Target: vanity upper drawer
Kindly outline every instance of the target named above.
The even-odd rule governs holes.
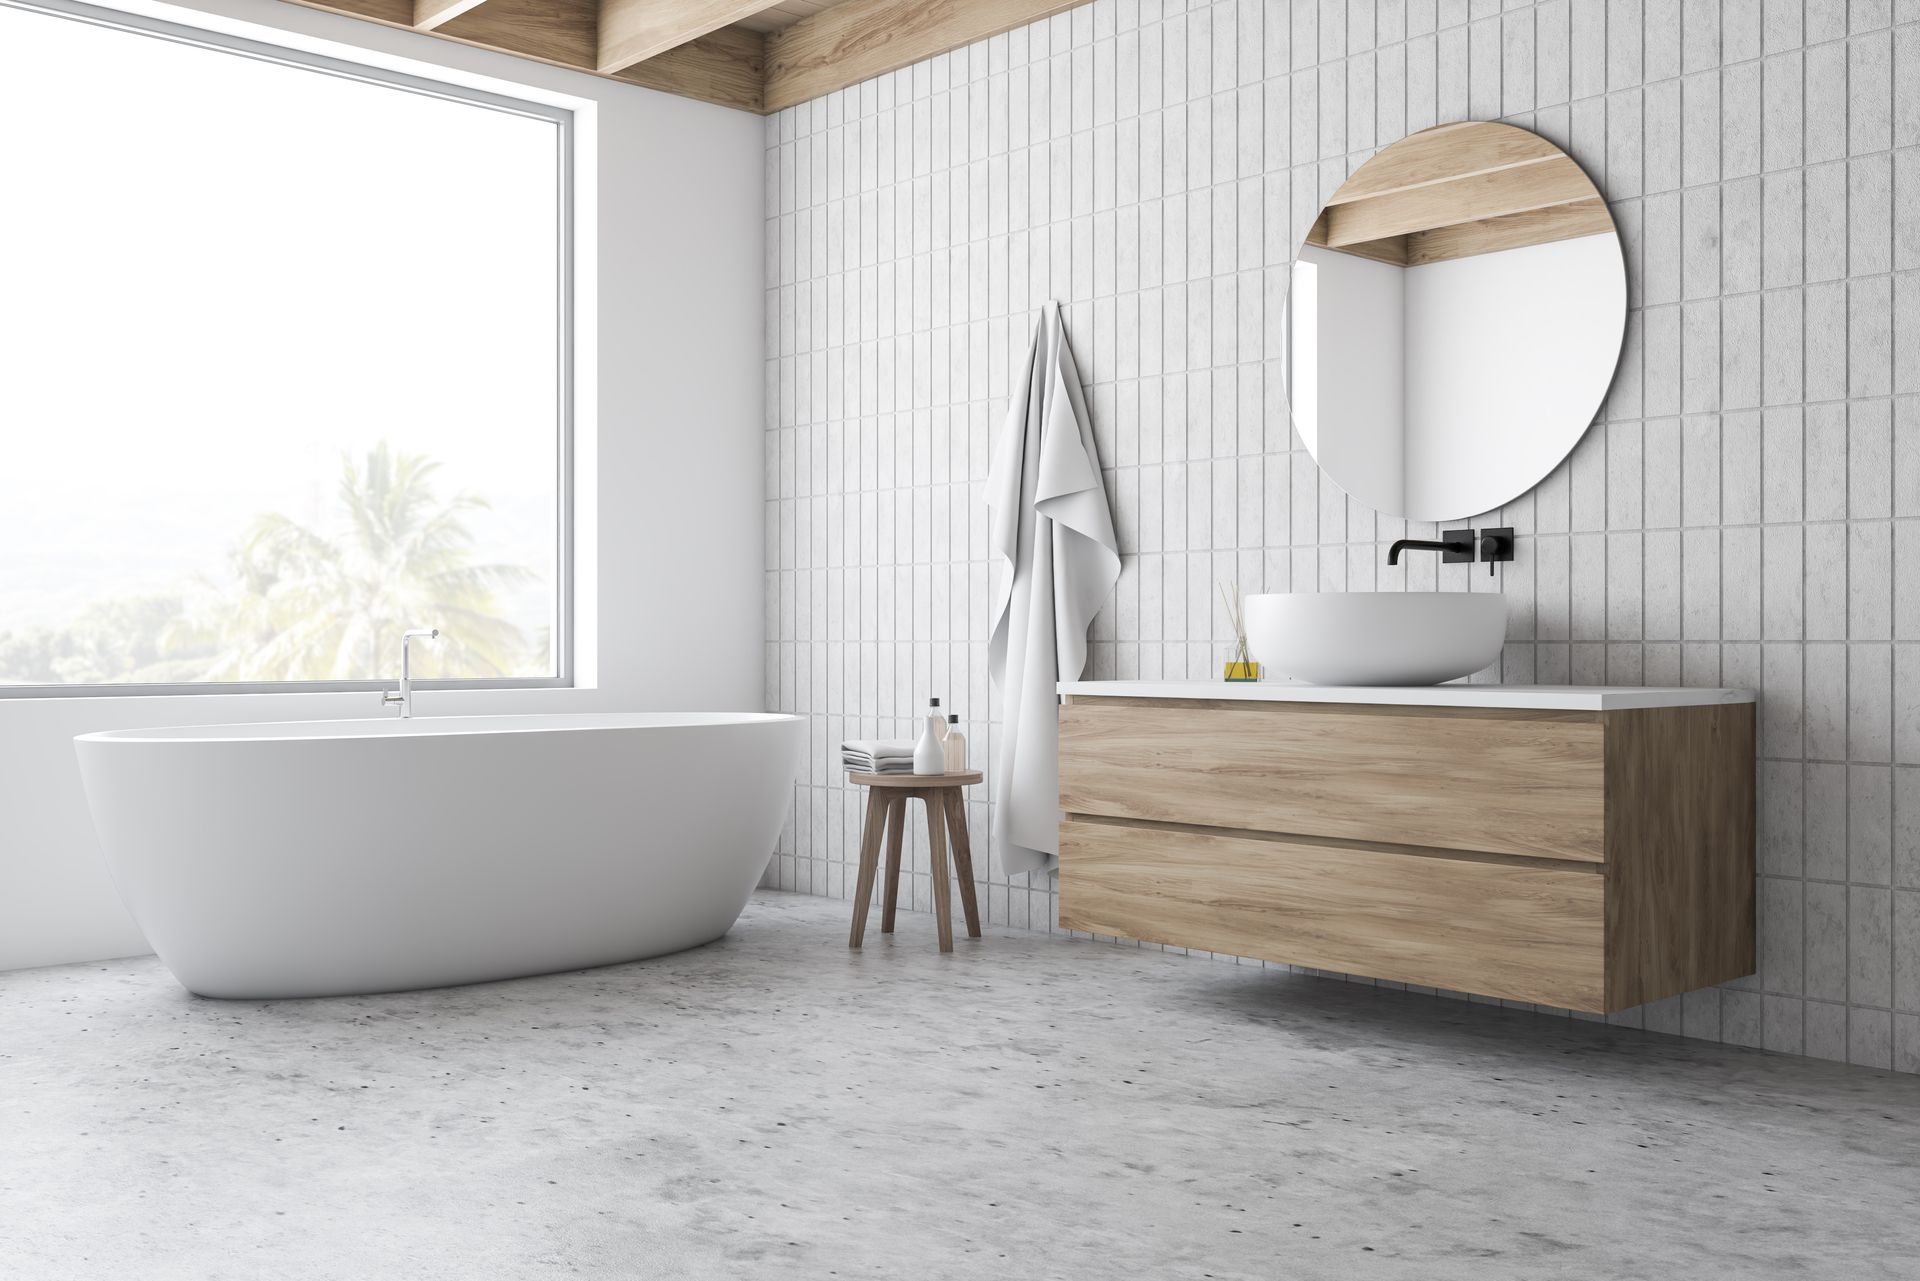
[[[1600,869],[1305,844],[1281,840],[1070,819],[1061,826],[1061,923],[1069,928],[1595,1012],[1604,1009],[1604,876]]]
[[[1061,709],[1059,773],[1061,809],[1072,813],[1594,862],[1604,860],[1604,729],[1599,714],[1316,705],[1303,703],[1094,699],[1076,698]]]

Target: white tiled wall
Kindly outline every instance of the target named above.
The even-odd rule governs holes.
[[[983,481],[1010,376],[1042,301],[1060,299],[1085,379],[1125,554],[1124,577],[1096,629],[1092,676],[1210,676],[1228,651],[1216,583],[1236,578],[1245,590],[1501,588],[1512,601],[1512,637],[1495,680],[1745,685],[1762,691],[1761,974],[1634,1012],[1621,1021],[1697,1036],[1920,1071],[1920,24],[1920,4],[1725,0],[1223,1],[1098,0],[1067,13],[778,114],[767,125],[767,686],[771,706],[808,715],[813,748],[767,883],[843,898],[861,816],[834,752],[842,737],[909,734],[929,694],[960,710],[979,761],[991,747]],[[1520,530],[1519,558],[1495,580],[1425,558],[1385,568],[1383,542],[1422,529],[1375,515],[1326,483],[1290,431],[1278,369],[1279,312],[1290,254],[1326,195],[1379,146],[1428,124],[1501,117],[1568,148],[1607,193],[1626,244],[1632,307],[1624,359],[1603,413],[1566,465],[1498,516]],[[993,921],[1057,929],[1049,878],[990,876],[982,889]],[[917,849],[911,901],[927,902],[924,849]],[[985,846],[986,789],[976,789],[972,825]]]

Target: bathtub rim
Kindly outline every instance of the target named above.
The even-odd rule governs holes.
[[[804,723],[804,716],[775,712],[675,712],[542,712],[478,714],[400,718],[344,718],[124,728],[93,731],[73,736],[75,744],[135,743],[178,744],[355,741],[425,738],[475,737],[603,731],[701,729]]]

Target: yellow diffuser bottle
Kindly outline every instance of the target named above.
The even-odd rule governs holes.
[[[1228,619],[1234,633],[1235,641],[1234,656],[1224,664],[1224,680],[1231,682],[1254,682],[1260,680],[1260,664],[1251,661],[1245,626],[1243,600],[1236,582],[1230,585],[1222,583],[1220,588]]]

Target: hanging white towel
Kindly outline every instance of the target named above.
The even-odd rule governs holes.
[[[1003,719],[995,765],[994,845],[1005,873],[1030,872],[1051,867],[1058,855],[1057,683],[1083,676],[1090,623],[1121,573],[1118,546],[1088,414],[1056,302],[1041,311],[1026,369],[1018,384],[993,455],[987,489],[992,554],[1000,560],[989,652],[990,675],[1002,696]]]

